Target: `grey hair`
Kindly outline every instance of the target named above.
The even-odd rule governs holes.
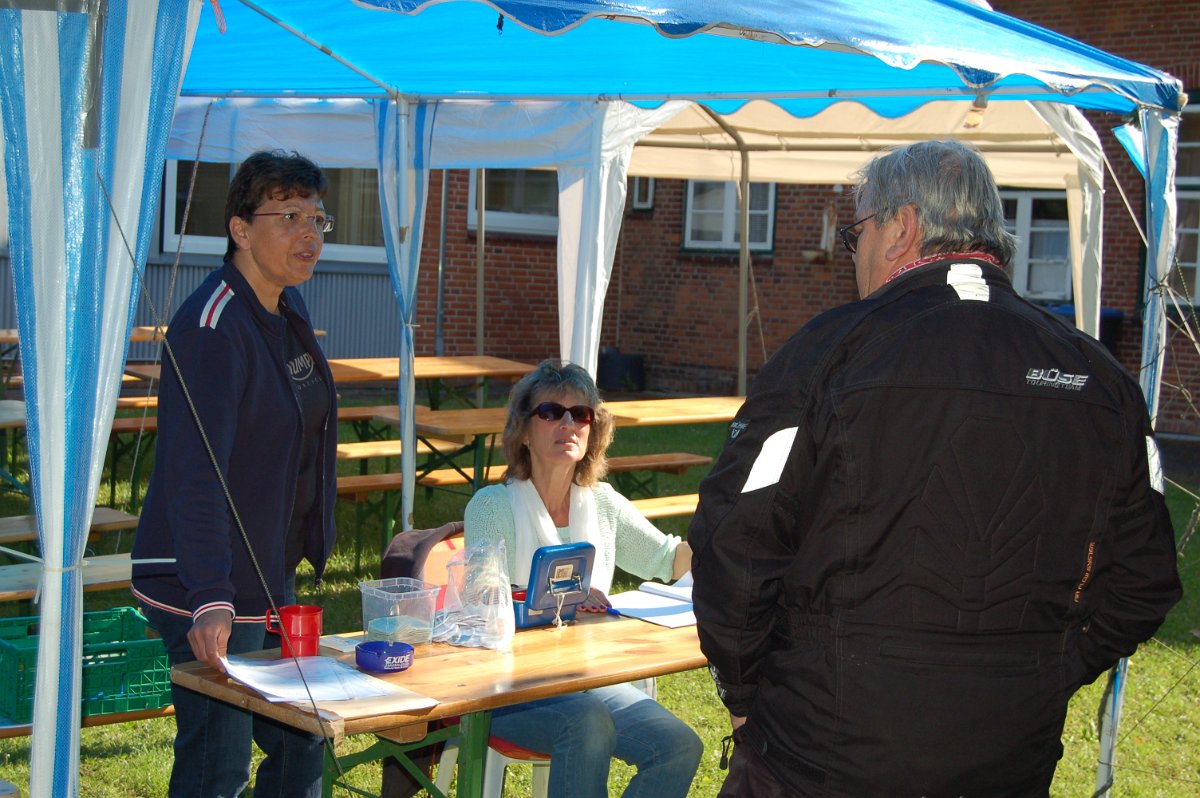
[[[613,439],[614,427],[611,415],[603,406],[599,390],[589,373],[580,366],[555,359],[546,359],[519,380],[511,390],[507,406],[508,410],[502,445],[507,463],[505,481],[530,478],[532,473],[531,457],[527,442],[527,430],[536,401],[561,399],[569,395],[580,395],[594,411],[586,454],[576,466],[574,482],[585,487],[594,486],[607,472],[606,452]]]
[[[867,209],[875,214],[876,224],[887,224],[906,205],[914,206],[924,237],[921,246],[921,255],[953,252],[982,251],[992,255],[1007,267],[1015,252],[1015,237],[1005,229],[1002,202],[992,172],[974,146],[955,140],[936,140],[919,142],[897,148],[872,160],[857,175],[860,181],[853,192],[859,213]]]

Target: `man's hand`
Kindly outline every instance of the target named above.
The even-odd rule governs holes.
[[[746,716],[737,716],[730,713],[731,728],[735,731],[746,723]]]
[[[215,609],[196,617],[188,634],[188,640],[196,659],[222,672],[226,671],[219,660],[226,655],[228,640],[231,634],[233,619],[232,614],[222,609]]]

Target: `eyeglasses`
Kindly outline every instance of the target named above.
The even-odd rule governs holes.
[[[285,227],[289,229],[296,229],[302,227],[306,222],[316,228],[320,233],[329,233],[334,229],[335,217],[331,215],[306,215],[296,211],[288,212],[255,212],[250,216],[278,216]]]
[[[852,254],[856,253],[859,238],[861,234],[861,230],[851,231],[855,228],[876,216],[877,214],[873,213],[868,216],[853,222],[849,225],[839,228],[838,232],[842,242],[847,251]]]
[[[568,412],[576,425],[583,426],[589,425],[593,422],[595,413],[594,408],[584,405],[578,405],[567,407],[556,402],[544,402],[534,407],[529,416],[536,416],[545,421],[553,422],[562,419]]]

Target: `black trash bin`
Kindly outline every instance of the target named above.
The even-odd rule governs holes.
[[[597,385],[601,390],[614,391],[641,392],[645,390],[644,355],[636,354],[627,355],[621,353],[617,347],[602,347],[599,354],[597,372]]]
[[[1124,314],[1121,310],[1107,307],[1100,307],[1100,322],[1099,339],[1115,356],[1116,352],[1117,339]],[[1075,318],[1075,309],[1073,304],[1048,305],[1047,310],[1074,326]]]

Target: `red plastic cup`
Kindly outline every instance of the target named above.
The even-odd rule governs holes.
[[[294,656],[314,656],[318,654],[319,642],[322,632],[322,609],[314,605],[297,605],[280,606],[278,614],[269,609],[265,621],[267,630],[281,636],[281,658],[290,658]]]

